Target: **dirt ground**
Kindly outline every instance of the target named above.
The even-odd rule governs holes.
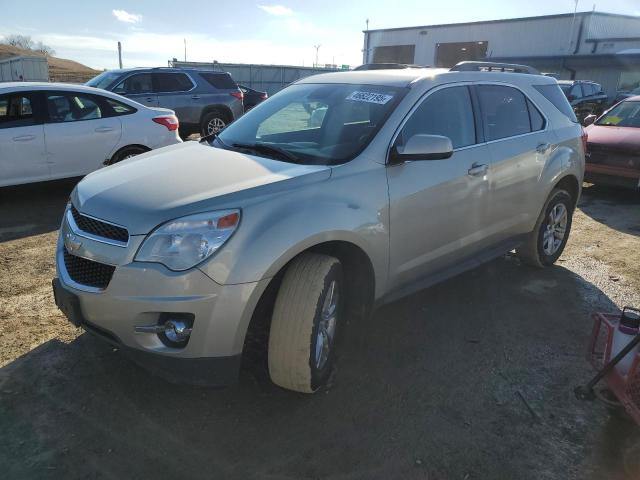
[[[1,479],[139,478],[276,479],[589,479],[628,480],[640,478],[640,429],[598,403],[580,403],[571,390],[593,374],[584,357],[593,310],[612,311],[625,304],[640,306],[640,197],[631,193],[592,187],[586,189],[576,215],[569,245],[557,266],[543,270],[529,269],[509,256],[379,309],[369,321],[348,325],[331,386],[315,396],[296,395],[271,385],[260,365],[246,365],[236,387],[211,389],[170,385],[133,365],[111,347],[70,326],[54,306],[51,293],[56,229],[73,182],[0,189],[0,453]]]

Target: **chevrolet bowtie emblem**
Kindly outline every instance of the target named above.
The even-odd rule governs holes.
[[[68,251],[71,252],[78,250],[82,245],[82,243],[80,239],[75,235],[74,234],[69,232],[65,236],[64,240],[65,246],[66,246]]]

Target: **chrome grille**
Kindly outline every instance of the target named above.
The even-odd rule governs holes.
[[[75,207],[71,205],[71,213],[75,222],[79,229],[87,233],[100,237],[125,243],[127,243],[129,238],[128,231],[124,228],[113,225],[84,215],[77,211]]]

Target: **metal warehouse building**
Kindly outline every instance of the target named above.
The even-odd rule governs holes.
[[[381,63],[390,62],[416,64],[443,67],[450,67],[463,60],[485,60],[532,65],[541,71],[556,74],[559,79],[579,79],[592,80],[602,84],[608,95],[614,97],[616,90],[624,90],[640,86],[640,17],[595,12],[590,12],[453,24],[383,29],[365,31],[364,48],[364,63]]]

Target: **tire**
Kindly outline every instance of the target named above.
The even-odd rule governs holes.
[[[218,133],[230,122],[227,114],[220,110],[212,110],[206,113],[202,118],[200,129],[201,136],[204,137],[216,133]]]
[[[268,363],[271,380],[277,385],[290,390],[305,393],[312,393],[325,384],[331,372],[335,355],[335,339],[343,309],[343,274],[340,260],[324,254],[306,253],[293,260],[286,272],[276,298],[270,329],[268,352]]]
[[[561,255],[566,245],[570,232],[575,201],[567,191],[562,189],[554,189],[549,196],[533,230],[522,245],[516,249],[516,253],[523,263],[538,267],[544,267],[553,265]],[[551,214],[552,210],[557,221],[554,225],[551,221]],[[558,237],[563,230],[562,238]],[[553,235],[553,244],[551,241]]]
[[[131,157],[147,152],[148,150],[142,147],[136,146],[130,146],[122,149],[117,152],[114,155],[108,163],[110,165],[114,164]]]

